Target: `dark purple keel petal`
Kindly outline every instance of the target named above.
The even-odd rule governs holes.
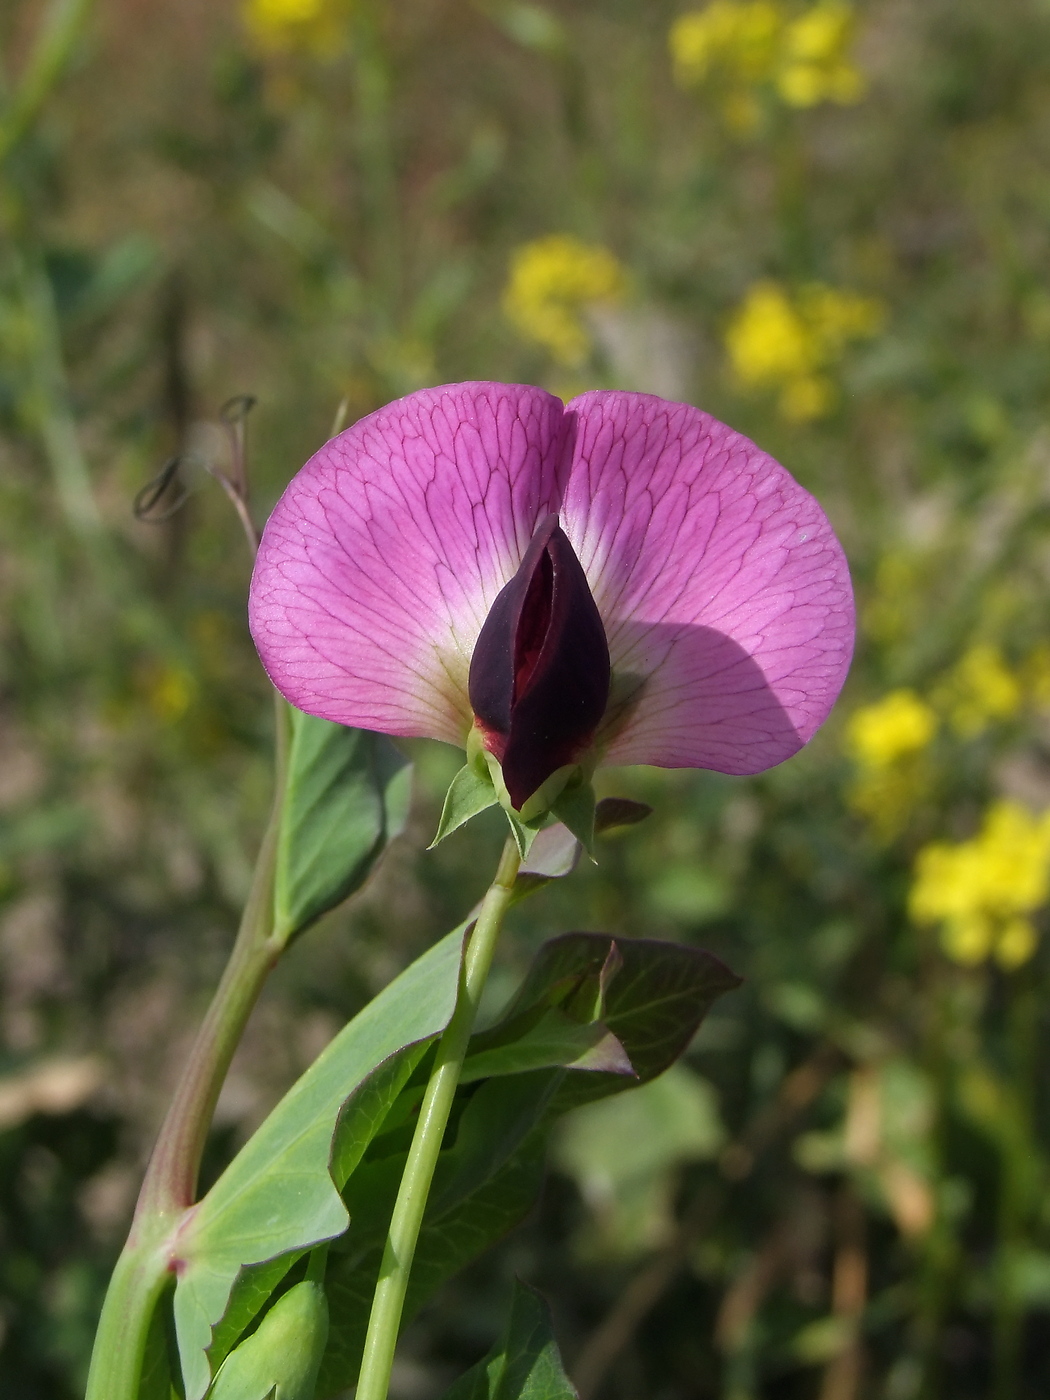
[[[610,678],[609,651],[604,628],[583,570],[554,514],[542,520],[517,573],[497,597],[479,634],[469,672],[469,697],[487,746],[501,761],[504,780],[513,805],[519,809],[559,767],[572,763],[590,743],[608,702]]]

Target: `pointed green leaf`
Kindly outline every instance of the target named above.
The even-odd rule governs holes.
[[[554,1336],[549,1309],[539,1294],[519,1281],[515,1286],[509,1319],[503,1336],[489,1354],[455,1383],[445,1395],[444,1400],[577,1400],[577,1392],[566,1375]]]
[[[290,727],[288,766],[275,869],[274,900],[275,932],[289,940],[361,887],[388,843],[403,829],[407,814],[412,767],[385,736],[335,724],[289,707]]]
[[[495,805],[498,799],[493,783],[487,771],[468,763],[457,772],[447,792],[437,832],[429,848],[433,849],[447,836],[479,813]]]
[[[622,1044],[643,1083],[663,1071],[683,1052],[716,997],[739,986],[741,980],[712,954],[686,945],[647,939],[615,939],[600,933],[568,933],[545,943],[538,953],[520,989],[502,1018],[509,1023],[541,1004],[559,1004],[572,1011],[575,1002],[585,1020],[592,1017],[598,993],[603,1006],[602,1020]],[[582,1102],[596,1094],[595,1076],[565,1076],[558,1096],[560,1107],[567,1108],[578,1091]],[[615,1092],[624,1086],[611,1076],[604,1092]]]
[[[346,1229],[347,1215],[328,1166],[333,1156],[345,1167],[363,1149],[366,1133],[381,1127],[384,1098],[390,1103],[400,1088],[399,1073],[385,1062],[441,1033],[455,1005],[465,929],[460,928],[429,950],[351,1021],[285,1096],[190,1215],[179,1237],[174,1316],[188,1400],[201,1400],[211,1378],[206,1352],[242,1269],[337,1236]],[[336,1130],[355,1114],[354,1134],[360,1141],[349,1149]],[[369,1077],[383,1065],[376,1087]],[[350,1102],[360,1090],[360,1103]]]

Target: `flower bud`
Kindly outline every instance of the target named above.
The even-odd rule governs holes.
[[[583,569],[555,514],[548,515],[539,525],[516,574],[496,597],[479,635],[470,663],[468,694],[485,748],[500,761],[508,794],[517,811],[555,771],[576,761],[590,744],[607,706],[610,683],[610,657],[604,627]]]

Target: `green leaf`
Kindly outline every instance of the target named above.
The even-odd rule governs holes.
[[[192,1213],[179,1236],[174,1312],[187,1400],[201,1400],[211,1378],[207,1352],[241,1270],[335,1237],[345,1231],[348,1218],[328,1165],[334,1157],[341,1173],[354,1163],[412,1070],[414,1048],[441,1033],[455,1005],[465,929],[460,927],[415,962],[349,1023],[276,1107]],[[386,1062],[403,1055],[404,1059],[395,1069]]]
[[[566,1375],[554,1336],[549,1309],[539,1294],[519,1281],[515,1285],[509,1319],[503,1336],[490,1353],[447,1391],[443,1400],[577,1400],[577,1392]]]
[[[602,1071],[634,1076],[634,1070],[620,1042],[600,1021],[582,1024],[555,1007],[547,1011],[519,1037],[506,1044],[480,1050],[466,1059],[461,1076],[462,1084],[485,1078],[559,1066],[577,1070]]]
[[[606,1258],[627,1256],[665,1244],[673,1225],[675,1191],[683,1162],[711,1160],[724,1144],[726,1135],[714,1092],[708,1082],[679,1062],[633,1093],[603,1098],[570,1112],[557,1127],[553,1156],[558,1166],[575,1181],[585,1200],[601,1200],[602,1207],[587,1224],[582,1243],[583,1253]]]
[[[282,1295],[266,1314],[256,1330],[229,1355],[217,1375],[209,1395],[209,1400],[283,1400],[313,1400],[318,1372],[328,1335],[328,1309],[323,1287],[319,1282],[304,1280]]]
[[[596,991],[604,1005],[601,1018],[623,1046],[642,1083],[649,1081],[673,1063],[686,1048],[716,997],[740,985],[741,980],[709,952],[684,945],[646,939],[615,939],[601,933],[570,933],[544,943],[503,1019],[508,1022],[539,1004],[555,1002],[567,1008],[593,1001]],[[625,1087],[616,1075],[564,1075],[557,1095],[560,1109]]]
[[[262,1309],[287,1273],[301,1257],[303,1251],[295,1250],[241,1270],[236,1280],[226,1309],[220,1321],[213,1330],[211,1343],[208,1349],[208,1362],[212,1375],[216,1372],[253,1319]]]
[[[289,708],[290,724],[288,767],[276,858],[274,897],[275,932],[289,940],[361,887],[390,840],[402,830],[407,816],[412,767],[385,736],[336,724]]]
[[[447,836],[478,814],[496,804],[498,800],[494,785],[487,771],[482,771],[476,766],[468,763],[457,772],[447,792],[437,832],[429,848],[433,849]]]
[[[555,1075],[544,1071],[489,1082],[461,1095],[455,1144],[441,1153],[414,1259],[404,1314],[406,1321],[450,1278],[525,1218],[542,1185],[546,1152],[545,1133],[537,1130],[548,1107]],[[379,1155],[359,1168],[348,1185],[346,1196],[352,1226],[330,1253],[327,1286],[332,1318],[331,1334],[317,1393],[326,1397],[355,1382],[387,1226],[405,1162],[404,1148],[386,1156],[378,1139],[373,1148]]]
[[[533,1069],[460,1087],[450,1129],[450,1143],[441,1154],[418,1243],[405,1309],[407,1321],[446,1280],[524,1219],[539,1193],[548,1132],[554,1120],[568,1108],[613,1094],[638,1082],[620,1072],[577,1073],[564,1068]],[[740,981],[713,956],[695,948],[646,940],[615,939],[603,934],[568,934],[543,946],[502,1020],[470,1041],[475,1057],[529,1036],[553,1008],[585,1030],[600,1018],[616,1036],[641,1079],[653,1080],[683,1052],[715,997]],[[374,1138],[366,1156],[350,1178],[345,1195],[352,1225],[330,1254],[328,1281],[333,1328],[319,1383],[319,1396],[331,1396],[355,1381],[387,1223],[405,1161],[406,1142],[400,1129]],[[415,1082],[404,1091],[412,1108],[419,1102]],[[387,1121],[401,1123],[409,1116],[393,1109]]]

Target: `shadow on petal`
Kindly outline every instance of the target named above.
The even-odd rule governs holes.
[[[698,767],[736,775],[759,773],[790,758],[813,736],[834,703],[849,665],[850,646],[832,647],[816,619],[812,627],[795,626],[796,635],[777,652],[764,646],[761,665],[742,645],[712,627],[681,624],[612,623],[609,628],[613,667],[612,695],[603,730],[598,742],[608,744],[603,761],[608,764],[645,764],[666,767]]]

